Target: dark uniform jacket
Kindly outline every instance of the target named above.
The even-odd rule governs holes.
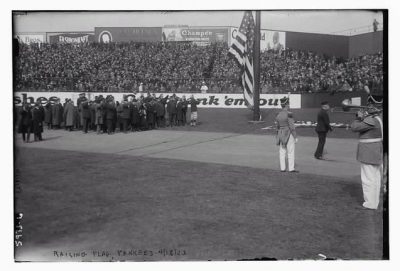
[[[42,106],[35,106],[32,110],[32,122],[33,132],[35,133],[39,133],[43,132],[44,111],[44,110]]]
[[[122,103],[122,109],[121,118],[124,119],[130,119],[131,115],[131,103],[125,101],[123,102]]]
[[[81,110],[82,118],[86,119],[90,119],[91,118],[91,114],[89,105],[87,101],[85,101],[81,103]]]
[[[167,104],[167,112],[170,114],[175,114],[177,113],[176,104],[176,100],[174,99],[170,99]]]
[[[116,108],[114,103],[107,103],[106,106],[106,115],[105,119],[110,120],[114,120],[116,116]]]

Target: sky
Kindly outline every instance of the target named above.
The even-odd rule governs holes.
[[[140,12],[31,12],[24,15],[18,15],[14,16],[14,31],[17,33],[28,33],[82,31],[94,31],[94,27],[116,27],[121,26],[128,27],[176,25],[203,26],[239,26],[243,15],[243,11],[213,11],[147,12]],[[261,29],[266,29],[331,34],[329,33],[344,34],[347,30],[362,27],[371,26],[375,18],[382,26],[383,16],[381,12],[368,11],[340,10],[298,11],[289,10],[281,11],[261,11]]]

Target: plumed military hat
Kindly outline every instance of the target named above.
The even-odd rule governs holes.
[[[281,105],[289,105],[289,98],[285,96],[286,97],[281,98],[280,101]]]

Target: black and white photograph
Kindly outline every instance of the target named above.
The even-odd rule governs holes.
[[[256,9],[156,10],[111,9],[107,10],[52,10],[12,9],[12,38],[4,41],[12,43],[12,90],[3,89],[12,99],[13,163],[13,262],[117,262],[324,261],[329,260],[390,261],[389,200],[390,191],[389,164],[389,31],[390,10],[371,6],[354,9],[269,9],[266,2],[265,7]]]

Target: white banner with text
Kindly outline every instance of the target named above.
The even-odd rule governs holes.
[[[188,98],[193,94],[195,99],[200,101],[199,108],[247,108],[244,102],[243,94],[225,94],[205,93],[207,94],[199,93],[177,93],[176,95],[181,98],[184,94]],[[54,103],[59,98],[61,103],[64,103],[65,99],[72,99],[75,104],[79,96],[79,92],[14,92],[14,105],[21,105],[24,101],[32,104],[39,100],[44,106],[47,102]],[[294,109],[301,108],[301,94],[289,94],[260,94],[260,108],[280,108],[280,100],[284,97],[290,97],[290,107]],[[122,101],[123,95],[127,95],[128,99],[134,95],[133,93],[112,93],[108,92],[104,93],[96,92],[85,93],[85,95],[89,100],[94,100],[96,96],[102,95],[104,98],[111,94],[116,101]],[[161,94],[165,96],[173,94],[169,93],[155,93],[156,98]],[[142,94],[136,94],[137,99]]]

